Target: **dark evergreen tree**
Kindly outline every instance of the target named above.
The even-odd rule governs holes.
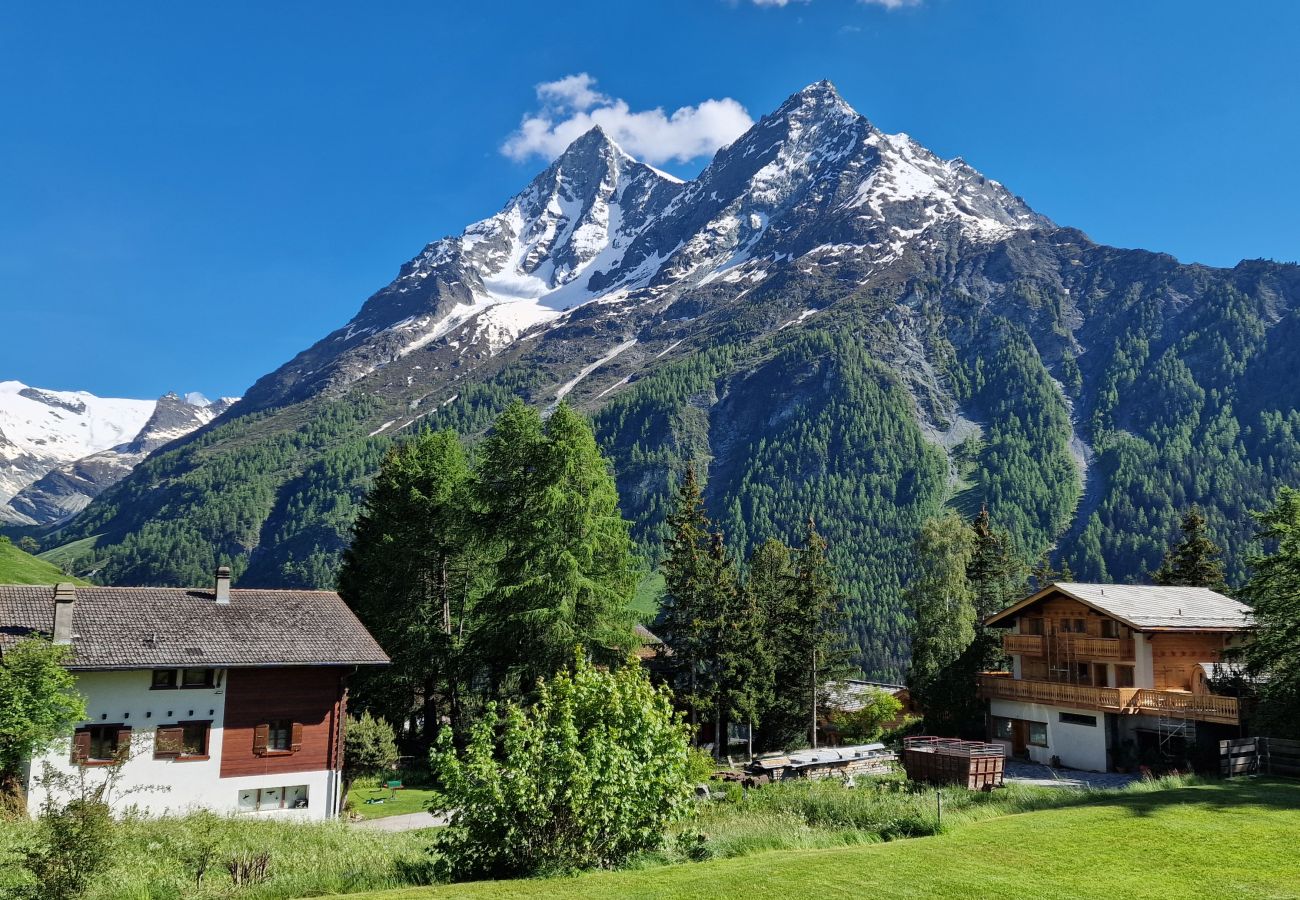
[[[715,753],[724,754],[730,724],[745,724],[752,728],[759,723],[772,691],[773,668],[767,641],[765,622],[756,597],[738,584],[735,564],[726,551],[721,533],[715,533],[709,558],[717,599],[716,655],[712,666],[716,682],[715,719]]]
[[[411,718],[423,722],[418,737],[431,744],[443,716],[459,727],[462,723],[461,690],[472,674],[463,652],[467,623],[487,569],[483,549],[471,526],[470,471],[464,451],[454,432],[425,432],[389,451],[356,520],[353,543],[345,555],[338,581],[340,594],[389,654],[393,665],[362,678],[356,688],[357,706],[375,711],[390,721],[403,722]]]
[[[983,507],[971,524],[974,540],[970,559],[967,565],[967,574],[973,594],[973,601],[978,623],[1000,611],[1023,597],[1027,587],[1025,565],[1014,551],[1009,535],[992,524],[987,507]]]
[[[1206,520],[1199,508],[1193,506],[1185,515],[1180,526],[1183,537],[1180,542],[1167,552],[1160,567],[1151,576],[1156,585],[1205,587],[1218,591],[1226,590],[1225,571],[1220,547],[1211,540],[1206,532]]]
[[[844,642],[844,597],[838,588],[835,571],[828,557],[828,544],[817,530],[814,520],[809,516],[805,526],[804,540],[793,556],[793,569],[780,621],[773,630],[776,641],[773,652],[777,692],[788,698],[786,712],[804,721],[801,731],[817,743],[816,723],[824,707],[827,683],[848,677],[853,671]]]
[[[1270,551],[1251,556],[1252,573],[1240,592],[1243,601],[1252,606],[1256,628],[1252,638],[1232,655],[1244,663],[1247,673],[1259,683],[1260,700],[1258,725],[1264,733],[1287,738],[1300,738],[1300,491],[1282,487],[1272,508],[1255,515],[1259,526],[1257,537]]]
[[[705,514],[700,487],[693,468],[688,468],[678,491],[676,508],[668,515],[663,558],[660,567],[665,579],[658,630],[665,643],[660,655],[679,703],[687,709],[692,727],[697,730],[702,716],[711,708],[711,681],[704,667],[711,653],[712,620],[706,607],[705,587],[709,579],[710,551],[709,520]]]

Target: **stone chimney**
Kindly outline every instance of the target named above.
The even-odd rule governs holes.
[[[226,566],[221,566],[216,569],[215,578],[215,600],[217,604],[226,605],[230,603],[230,593],[231,575],[230,568]]]
[[[53,644],[71,645],[73,636],[73,616],[76,599],[76,592],[75,585],[71,583],[60,583],[55,586],[54,599],[54,611],[52,633]]]

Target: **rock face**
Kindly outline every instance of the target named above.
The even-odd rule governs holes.
[[[344,387],[437,342],[465,354],[495,355],[520,337],[561,323],[565,313],[590,304],[608,307],[631,325],[640,306],[657,304],[716,281],[752,287],[795,260],[850,254],[874,267],[888,265],[906,250],[959,240],[988,243],[1023,229],[1052,226],[1004,188],[957,160],[943,161],[904,135],[885,135],[847,105],[828,81],[801,90],[731,146],[724,148],[698,178],[687,185],[631,158],[597,127],[585,134],[496,215],[429,245],[386,287],[370,298],[353,320],[254,385],[246,397],[243,409],[267,408]]]
[[[86,392],[48,391],[10,381],[0,383],[0,523],[49,525],[60,523],[86,506],[98,494],[127,475],[147,454],[213,420],[234,402],[230,398],[213,403],[194,393],[183,400],[172,392],[155,401],[101,398]]]
[[[479,435],[514,396],[545,409],[563,399],[589,412],[618,477],[623,509],[650,561],[674,486],[688,465],[703,476],[709,510],[739,554],[771,536],[793,542],[810,514],[828,538],[849,598],[850,641],[867,673],[897,680],[907,661],[907,614],[901,599],[920,522],[950,507],[971,516],[984,504],[1026,560],[1052,549],[1083,580],[1139,579],[1156,566],[1188,504],[1200,504],[1237,580],[1252,537],[1251,515],[1283,484],[1300,484],[1300,268],[1263,260],[1215,270],[1151,252],[1105,247],[1045,217],[959,159],[943,160],[906,136],[883,134],[822,81],[796,93],[684,183],[635,161],[597,129],[581,137],[495,215],[426,246],[347,323],[263,378],[219,420],[164,448],[44,539],[47,546],[77,542],[65,555],[71,570],[114,584],[202,584],[216,564],[232,564],[243,584],[281,587],[329,587],[361,499],[391,440],[425,426]],[[46,516],[82,501],[48,503]]]

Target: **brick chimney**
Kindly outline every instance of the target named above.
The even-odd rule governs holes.
[[[215,600],[217,604],[226,605],[230,603],[230,593],[231,575],[230,568],[226,566],[221,566],[216,569],[215,578]]]
[[[76,592],[75,585],[71,583],[60,583],[55,586],[54,599],[54,612],[52,632],[53,644],[71,645],[73,636],[73,616],[76,599]]]

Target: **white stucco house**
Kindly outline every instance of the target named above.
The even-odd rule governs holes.
[[[229,569],[221,568],[209,589],[0,585],[0,653],[34,633],[72,647],[69,666],[86,701],[87,718],[55,748],[30,762],[28,776],[29,807],[36,812],[46,796],[45,772],[95,775],[122,760],[115,806],[134,805],[147,814],[178,814],[198,809],[237,814],[320,819],[336,816],[340,806],[343,725],[346,717],[346,679],[357,667],[387,664],[387,656],[335,592],[231,589]]]

